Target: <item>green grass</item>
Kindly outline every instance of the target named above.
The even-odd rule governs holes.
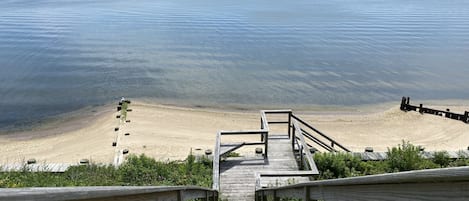
[[[415,170],[428,169],[444,167],[469,166],[469,160],[461,156],[457,159],[454,160],[450,159],[447,152],[435,152],[433,159],[424,159],[420,153],[420,148],[409,143],[410,142],[404,142],[396,147],[388,148],[388,159],[383,161],[362,161],[359,157],[346,153],[318,153],[313,156],[320,173],[317,179],[329,179],[378,174],[397,172]]]
[[[185,161],[171,161],[163,162],[157,161],[144,155],[137,156],[132,155],[128,157],[126,162],[117,168],[113,166],[103,166],[94,164],[90,165],[76,166],[71,167],[63,173],[31,172],[26,169],[18,172],[6,172],[0,173],[0,187],[53,187],[76,186],[136,186],[178,185],[194,185],[206,187],[210,187],[212,183],[212,162],[204,158],[196,162],[194,155],[189,155]]]

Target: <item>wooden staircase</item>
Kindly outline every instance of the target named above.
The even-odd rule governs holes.
[[[260,130],[228,131],[221,131],[217,134],[213,165],[213,189],[219,191],[221,200],[253,200],[264,197],[261,195],[255,195],[257,190],[267,187],[275,187],[305,182],[310,181],[310,177],[319,174],[310,151],[312,145],[316,145],[321,149],[327,151],[338,151],[338,148],[348,152],[349,150],[312,126],[293,114],[291,110],[265,110],[261,112],[261,121]],[[259,145],[263,146],[263,153],[251,156],[237,157],[226,157],[230,153],[242,147],[255,145],[259,149]],[[260,141],[228,143],[222,143],[222,137],[227,135],[260,135]],[[286,125],[286,133],[280,134],[272,134],[268,124],[282,124]],[[272,122],[267,120],[267,116],[274,117]],[[279,115],[283,115],[281,119],[286,116],[287,120],[279,120]]]
[[[251,201],[255,199],[254,195],[256,188],[256,174],[263,172],[267,172],[276,173],[281,172],[298,171],[298,166],[296,162],[288,135],[279,136],[269,136],[268,152],[268,157],[265,158],[261,156],[257,157],[239,157],[229,158],[225,161],[221,162],[220,169],[220,197],[224,200],[235,200],[240,201],[247,200]],[[273,177],[262,180],[262,186],[279,186],[310,181],[305,177],[287,177],[273,178]]]

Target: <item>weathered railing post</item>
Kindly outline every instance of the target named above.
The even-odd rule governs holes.
[[[265,150],[264,148],[265,152],[265,157],[263,158],[268,158],[268,131],[267,131],[263,134],[265,134]]]
[[[292,135],[291,139],[292,149],[293,151],[295,147],[294,148],[296,137],[295,127],[296,126],[292,125]]]
[[[264,128],[264,122],[262,117],[260,118],[261,124],[261,130],[265,129]],[[261,141],[264,141],[264,135],[261,134]]]
[[[291,119],[292,111],[289,111],[288,114],[288,126],[287,124],[288,131],[288,135],[290,139],[291,137]]]
[[[308,186],[305,186],[304,189],[304,196],[303,201],[310,201],[310,190]]]

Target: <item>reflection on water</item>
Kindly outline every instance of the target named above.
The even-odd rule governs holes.
[[[92,0],[69,1],[49,0],[5,0],[0,2],[0,110],[0,127],[28,122],[34,119],[70,111],[91,104],[98,104],[114,100],[121,96],[142,97],[176,101],[187,104],[223,105],[236,104],[263,104],[287,106],[315,104],[350,105],[399,100],[402,95],[432,99],[468,98],[469,12],[469,1],[429,1],[341,0],[316,1],[304,0],[289,1],[169,0]]]

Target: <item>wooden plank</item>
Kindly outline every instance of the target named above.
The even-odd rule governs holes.
[[[219,191],[220,173],[220,163],[219,165],[220,159],[220,138],[221,134],[219,133],[218,132],[216,136],[215,151],[213,161],[213,183],[212,188],[215,190]]]
[[[286,113],[290,113],[293,111],[290,109],[280,109],[278,110],[262,110],[261,113],[270,114],[275,114]]]
[[[267,115],[263,112],[261,112],[261,119],[262,125],[262,129],[268,132],[269,130],[269,126],[266,116]]]
[[[308,150],[302,151],[305,153],[306,157],[309,167],[314,173],[319,174],[319,173],[310,151],[309,152],[309,148]],[[299,125],[298,121],[294,121],[294,128],[295,128],[297,133],[301,133],[301,128]],[[298,136],[303,147],[303,149],[307,147],[306,143],[304,139],[303,135],[298,135]]]
[[[257,185],[256,172],[263,171],[267,172],[272,171],[280,172],[285,171],[298,171],[298,167],[294,158],[290,140],[287,138],[269,138],[268,150],[269,158],[256,157],[250,158],[246,157],[240,158],[229,158],[225,161],[221,163],[220,187],[221,193],[229,200],[254,200],[254,193]],[[306,177],[302,177],[301,180],[297,178],[295,181],[305,182],[310,180]],[[289,177],[284,177],[280,179],[282,184],[286,184]],[[262,181],[270,181],[266,178]]]
[[[36,188],[10,188],[0,189],[0,201],[27,201],[31,200],[38,201],[55,201],[70,200],[97,201],[120,200],[140,200],[144,201],[155,200],[177,200],[177,192],[183,192],[185,199],[204,198],[205,196],[205,192],[214,192],[213,190],[205,188],[197,187],[175,186],[177,187],[157,186],[148,187],[126,186],[116,186],[112,187],[58,187]]]
[[[257,190],[268,192],[276,191],[279,196],[295,198],[303,198],[305,193],[298,190],[308,186],[310,195],[307,199],[318,200],[371,200],[427,200],[431,201],[436,200],[469,200],[469,167],[458,167],[451,168],[423,170],[395,173],[339,179],[315,181],[276,188]]]
[[[262,177],[285,177],[302,176],[313,176],[318,174],[313,171],[301,171],[297,170],[297,171],[292,170],[290,171],[262,171],[258,172],[259,176]]]
[[[235,131],[219,131],[220,135],[250,135],[259,134],[263,134],[267,132],[266,130],[239,130]]]
[[[290,122],[286,121],[269,121],[268,124],[287,124]]]

